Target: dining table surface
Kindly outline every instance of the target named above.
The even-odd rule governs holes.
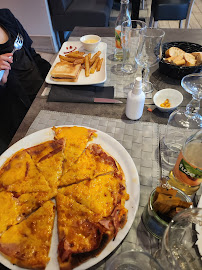
[[[125,114],[126,98],[119,98],[124,103],[120,104],[98,104],[76,103],[47,102],[47,96],[41,96],[47,84],[44,82],[35,99],[21,124],[18,129],[11,142],[11,145],[24,137],[31,124],[40,111],[41,110],[50,110],[80,114],[108,117],[119,119],[127,119]],[[158,69],[158,64],[152,70],[151,78],[150,78],[157,91],[166,88],[173,88],[179,90],[183,95],[183,102],[180,107],[185,107],[191,99],[191,95],[182,88],[180,84],[180,80],[174,79],[160,73]],[[165,36],[163,42],[182,41],[193,42],[202,45],[202,29],[163,29],[165,32]],[[140,121],[152,122],[162,124],[167,124],[169,113],[163,113],[159,111],[153,103],[153,98],[147,101]],[[71,34],[71,37],[78,37],[79,42],[80,37],[87,34],[96,34],[102,37],[114,37],[114,28],[108,27],[101,27],[97,28],[93,27],[75,27]],[[152,108],[152,112],[147,109]]]
[[[155,158],[157,148],[158,151],[160,138],[156,143],[159,130],[163,130],[169,118],[169,113],[160,112],[155,106],[152,97],[146,99],[142,117],[137,121],[128,121],[125,114],[126,98],[115,98],[123,102],[120,104],[105,104],[85,103],[63,102],[47,102],[47,95],[42,95],[44,89],[51,86],[44,82],[30,108],[18,129],[11,142],[10,146],[26,136],[28,131],[39,114],[44,122],[49,111],[52,116],[56,111],[59,118],[63,114],[69,114],[82,117],[90,121],[90,118],[97,119],[96,117],[109,120],[109,125],[116,121],[119,125],[123,122],[138,130],[141,128],[141,136],[145,136],[146,145],[142,146],[142,156],[137,158],[138,153],[134,153],[134,160],[139,174],[140,186],[140,201],[134,222],[129,233],[117,248],[106,258],[91,268],[94,269],[105,269],[106,264],[114,255],[121,251],[132,249],[143,250],[152,253],[159,247],[160,242],[147,231],[144,226],[141,219],[142,213],[147,202],[151,191],[154,187],[153,183],[154,179],[162,176],[158,169],[154,170],[162,166],[159,157]],[[180,107],[185,107],[187,103],[191,100],[191,95],[186,92],[180,85],[180,80],[170,78],[160,73],[157,65],[151,69],[151,75],[150,80],[155,85],[156,91],[166,88],[174,88],[180,91],[183,95],[183,101]],[[179,41],[192,42],[202,45],[202,29],[164,29],[165,35],[163,42]],[[96,34],[103,38],[114,38],[114,28],[106,27],[107,28],[83,27],[75,27],[71,34],[70,39],[77,40],[82,36],[88,34]],[[146,147],[150,139],[155,143],[152,152],[153,160],[150,168],[145,169],[142,163],[145,157],[149,159]],[[144,133],[145,127],[148,127],[148,132],[153,129],[153,137],[148,139]],[[138,146],[137,138],[129,138]],[[46,112],[43,116],[40,112]]]

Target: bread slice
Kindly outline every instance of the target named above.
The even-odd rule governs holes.
[[[75,65],[68,62],[62,61],[63,62],[58,62],[53,68],[51,72],[51,76],[55,79],[71,79],[75,80],[78,79],[78,73],[79,73],[81,68],[81,64],[79,64]]]
[[[189,53],[185,53],[184,55],[185,63],[186,61],[185,66],[196,66],[196,60],[194,56],[195,55],[193,55]]]
[[[185,52],[181,49],[177,47],[170,47],[167,51],[166,49],[165,56],[168,57],[169,57],[181,55],[183,58],[183,56]]]
[[[191,54],[195,57],[196,61],[196,64],[197,66],[202,65],[202,52],[192,52]]]
[[[185,65],[186,61],[185,63],[185,60],[182,55],[179,55],[175,57],[174,58],[171,62],[172,64],[180,66]]]

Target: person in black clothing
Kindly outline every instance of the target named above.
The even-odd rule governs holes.
[[[45,79],[46,76],[50,68],[50,64],[45,60],[31,47],[32,41],[20,22],[16,19],[9,9],[0,9],[0,70],[6,70],[0,84],[0,123],[1,127],[0,136],[0,154],[6,150],[11,140],[20,124],[27,112],[36,95]],[[11,53],[13,49],[14,45],[13,45],[18,33],[22,35],[23,39],[23,47],[12,55]]]

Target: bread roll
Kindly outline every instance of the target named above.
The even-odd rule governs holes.
[[[197,66],[202,65],[202,52],[192,52],[194,53],[190,53],[195,57],[196,61],[196,64]]]
[[[183,56],[185,52],[181,49],[177,47],[170,47],[167,51],[166,49],[165,56],[168,57],[169,57],[181,55],[183,58]]]
[[[196,60],[194,56],[195,55],[193,55],[189,53],[185,53],[184,55],[185,63],[186,61],[185,66],[196,66]]]

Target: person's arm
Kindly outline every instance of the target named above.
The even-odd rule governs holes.
[[[1,83],[1,85],[6,83],[7,82],[7,78],[8,78],[9,71],[11,68],[10,64],[13,62],[13,54],[11,53],[8,53],[0,55],[0,70],[5,70],[5,71],[0,83]]]

